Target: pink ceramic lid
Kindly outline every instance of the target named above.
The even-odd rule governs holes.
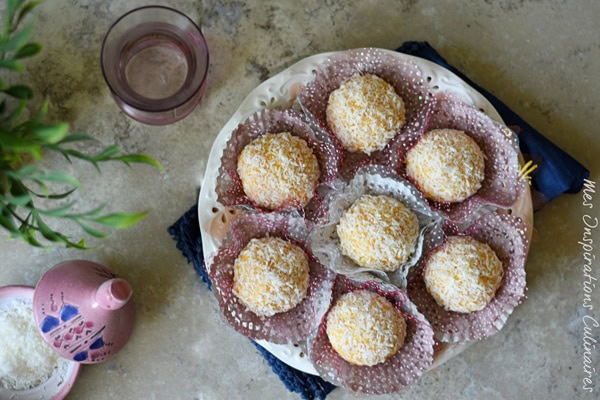
[[[94,262],[82,260],[72,260],[61,263],[52,268],[41,278],[36,287],[33,302],[33,308],[35,320],[44,338],[60,356],[81,363],[98,363],[113,357],[127,342],[133,329],[135,316],[135,307],[131,299],[132,289],[126,281],[118,278],[107,268]]]
[[[80,368],[79,363],[63,359],[60,359],[58,366],[52,376],[45,382],[38,386],[31,389],[14,391],[5,389],[0,387],[0,399],[23,400],[60,400],[64,399],[72,387],[78,375]],[[0,310],[3,309],[13,307],[20,302],[28,303],[32,304],[34,293],[34,288],[27,286],[15,286],[8,286],[0,287]]]

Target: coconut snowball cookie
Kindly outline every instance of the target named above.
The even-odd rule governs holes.
[[[400,201],[392,197],[384,195],[363,195],[348,209],[344,212],[336,228],[342,253],[350,258],[361,267],[389,271],[393,271],[399,268],[401,264],[407,261],[416,249],[419,233],[419,226],[417,216]]]
[[[475,141],[462,131],[450,129],[437,129],[428,132],[418,141],[416,145],[407,152],[405,163],[407,176],[414,181],[427,198],[439,202],[457,203],[463,201],[474,194],[481,188],[485,175],[485,158],[484,154]]]
[[[345,294],[339,298],[327,316],[327,324],[326,333],[334,350],[345,360],[355,365],[364,366],[372,366],[383,362],[397,353],[404,343],[406,336],[407,325],[404,318],[386,298],[376,293],[365,290],[357,290]]]
[[[367,154],[383,149],[405,123],[405,105],[401,97],[395,92],[394,87],[378,76],[370,74],[356,74],[329,95],[326,111],[327,124],[346,150],[353,152],[363,152]]]
[[[450,236],[444,244],[430,254],[425,266],[424,280],[427,291],[435,300],[437,304],[447,310],[462,313],[468,313],[481,310],[491,301],[501,284],[504,272],[503,265],[489,245],[478,241],[469,236]]]
[[[270,316],[293,309],[305,298],[309,285],[309,265],[307,255],[299,246],[277,237],[267,237],[259,239],[252,239],[240,253],[234,263],[233,292],[249,310],[260,316]]]
[[[369,394],[399,393],[417,380],[432,364],[434,352],[434,334],[431,324],[419,311],[406,292],[391,285],[372,280],[359,282],[351,280],[341,275],[337,275],[333,291],[333,302],[321,324],[316,337],[310,341],[309,356],[318,373],[324,380],[360,393]]]
[[[303,207],[310,201],[318,184],[320,173],[318,161],[312,150],[304,139],[291,135],[288,131],[279,133],[268,133],[254,140],[243,148],[238,157],[237,166],[237,171],[242,183],[243,189],[247,196],[259,206],[270,210],[274,210],[288,205]]]

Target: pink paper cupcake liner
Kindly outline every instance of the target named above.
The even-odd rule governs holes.
[[[378,49],[364,48],[342,52],[333,56],[317,69],[315,80],[310,82],[298,96],[298,100],[313,130],[319,130],[334,138],[335,136],[327,124],[326,111],[330,94],[348,79],[357,74],[370,74],[377,75],[393,86],[396,92],[404,100],[406,111],[406,122],[396,136],[401,135],[418,134],[422,129],[423,111],[431,98],[427,91],[420,68],[413,61],[399,59]],[[373,152],[369,157],[365,153],[344,151],[344,160],[340,172],[343,177],[348,178],[352,176],[358,168],[371,164],[383,163],[386,153],[385,149]]]
[[[238,332],[252,339],[263,339],[275,343],[292,343],[304,340],[316,330],[323,314],[329,306],[334,275],[314,258],[304,244],[309,234],[303,218],[284,216],[273,213],[267,214],[245,214],[235,221],[208,271],[213,285],[214,293],[219,302],[222,314],[227,322]],[[283,238],[301,247],[307,254],[309,261],[309,286],[306,297],[292,310],[276,314],[270,317],[259,316],[246,308],[233,292],[233,264],[241,251],[251,239],[268,236]]]
[[[483,207],[488,206],[507,208],[511,206],[517,198],[519,190],[518,138],[515,133],[505,126],[493,120],[481,111],[451,96],[441,94],[435,97],[435,105],[424,121],[426,129],[421,132],[419,137],[412,135],[402,138],[394,143],[393,148],[388,154],[387,163],[405,176],[404,161],[407,151],[416,144],[424,132],[436,129],[454,129],[463,131],[475,141],[485,155],[485,177],[481,188],[474,195],[459,203],[442,203],[429,201],[433,207],[444,212],[450,220],[461,223],[470,222],[477,216],[477,211]]]
[[[337,175],[341,162],[341,151],[336,142],[330,137],[322,132],[312,130],[304,121],[302,115],[291,109],[272,109],[258,112],[239,125],[229,139],[223,152],[217,180],[216,191],[219,202],[225,206],[239,206],[261,212],[265,211],[253,202],[244,192],[241,180],[237,171],[237,161],[240,153],[246,145],[264,134],[286,132],[303,139],[313,151],[318,161],[321,175],[312,200],[303,208],[297,204],[288,204],[275,211],[284,212],[300,209],[311,220],[317,219],[324,213],[319,194],[320,186],[332,181]]]
[[[336,279],[332,304],[344,294],[356,290],[367,290],[375,292],[389,300],[404,317],[407,323],[407,333],[404,344],[396,354],[382,363],[372,366],[358,366],[350,363],[341,358],[333,348],[326,333],[327,325],[327,313],[324,317],[316,337],[310,342],[309,355],[317,371],[322,378],[336,385],[345,387],[355,392],[370,394],[398,393],[419,379],[422,374],[433,363],[434,345],[433,329],[429,323],[410,300],[406,292],[390,285],[381,284],[374,281],[356,283],[340,275]]]
[[[492,299],[485,308],[479,311],[468,313],[460,313],[444,310],[427,291],[423,278],[425,266],[430,253],[425,254],[421,262],[410,273],[408,277],[408,292],[411,299],[430,322],[438,339],[444,342],[457,342],[489,337],[500,330],[513,310],[525,297],[526,289],[525,268],[528,246],[525,238],[527,229],[522,220],[513,216],[496,212],[490,212],[479,219],[464,232],[460,232],[454,224],[446,223],[443,227],[443,236],[437,231],[435,237],[430,237],[427,242],[431,249],[443,245],[446,236],[455,235],[468,235],[481,242],[488,244],[494,251],[504,266],[504,275],[501,285]]]

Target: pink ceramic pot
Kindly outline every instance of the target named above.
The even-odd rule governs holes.
[[[59,264],[48,271],[37,284],[33,301],[33,310],[36,323],[43,337],[60,356],[80,363],[95,363],[104,361],[114,356],[128,341],[134,326],[135,308],[131,299],[132,288],[125,280],[117,278],[106,267],[93,262],[82,260],[71,260]]]

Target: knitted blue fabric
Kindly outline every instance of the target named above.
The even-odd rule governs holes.
[[[204,256],[199,222],[197,210],[197,206],[193,206],[176,221],[168,230],[169,234],[176,240],[176,246],[192,264],[194,268],[201,278],[208,286],[209,290],[212,290],[212,284],[204,266]]]
[[[304,373],[293,368],[282,362],[258,344],[254,342],[253,343],[270,366],[273,372],[277,374],[288,390],[292,392],[299,393],[304,400],[311,400],[315,399],[324,400],[328,393],[335,389],[335,386],[321,379],[320,377]],[[193,206],[177,221],[167,230],[175,241],[177,247],[194,267],[197,272],[205,283],[211,288],[211,283],[204,267],[204,258],[198,219],[197,206]]]
[[[539,191],[548,202],[563,192],[575,193],[581,189],[583,182],[589,175],[589,171],[578,162],[543,136],[491,94],[471,81],[463,74],[450,65],[426,42],[406,42],[397,50],[404,53],[418,56],[434,62],[452,71],[485,96],[492,104],[506,123],[520,128],[519,137],[522,152],[530,155],[539,166],[532,179],[533,187]],[[288,389],[292,392],[299,393],[304,400],[323,399],[336,387],[318,377],[307,374],[290,367],[276,358],[261,346],[253,342],[255,346]],[[168,230],[177,243],[177,247],[192,264],[203,281],[211,288],[211,283],[203,264],[204,259],[197,211],[197,207],[193,206],[176,222]]]

